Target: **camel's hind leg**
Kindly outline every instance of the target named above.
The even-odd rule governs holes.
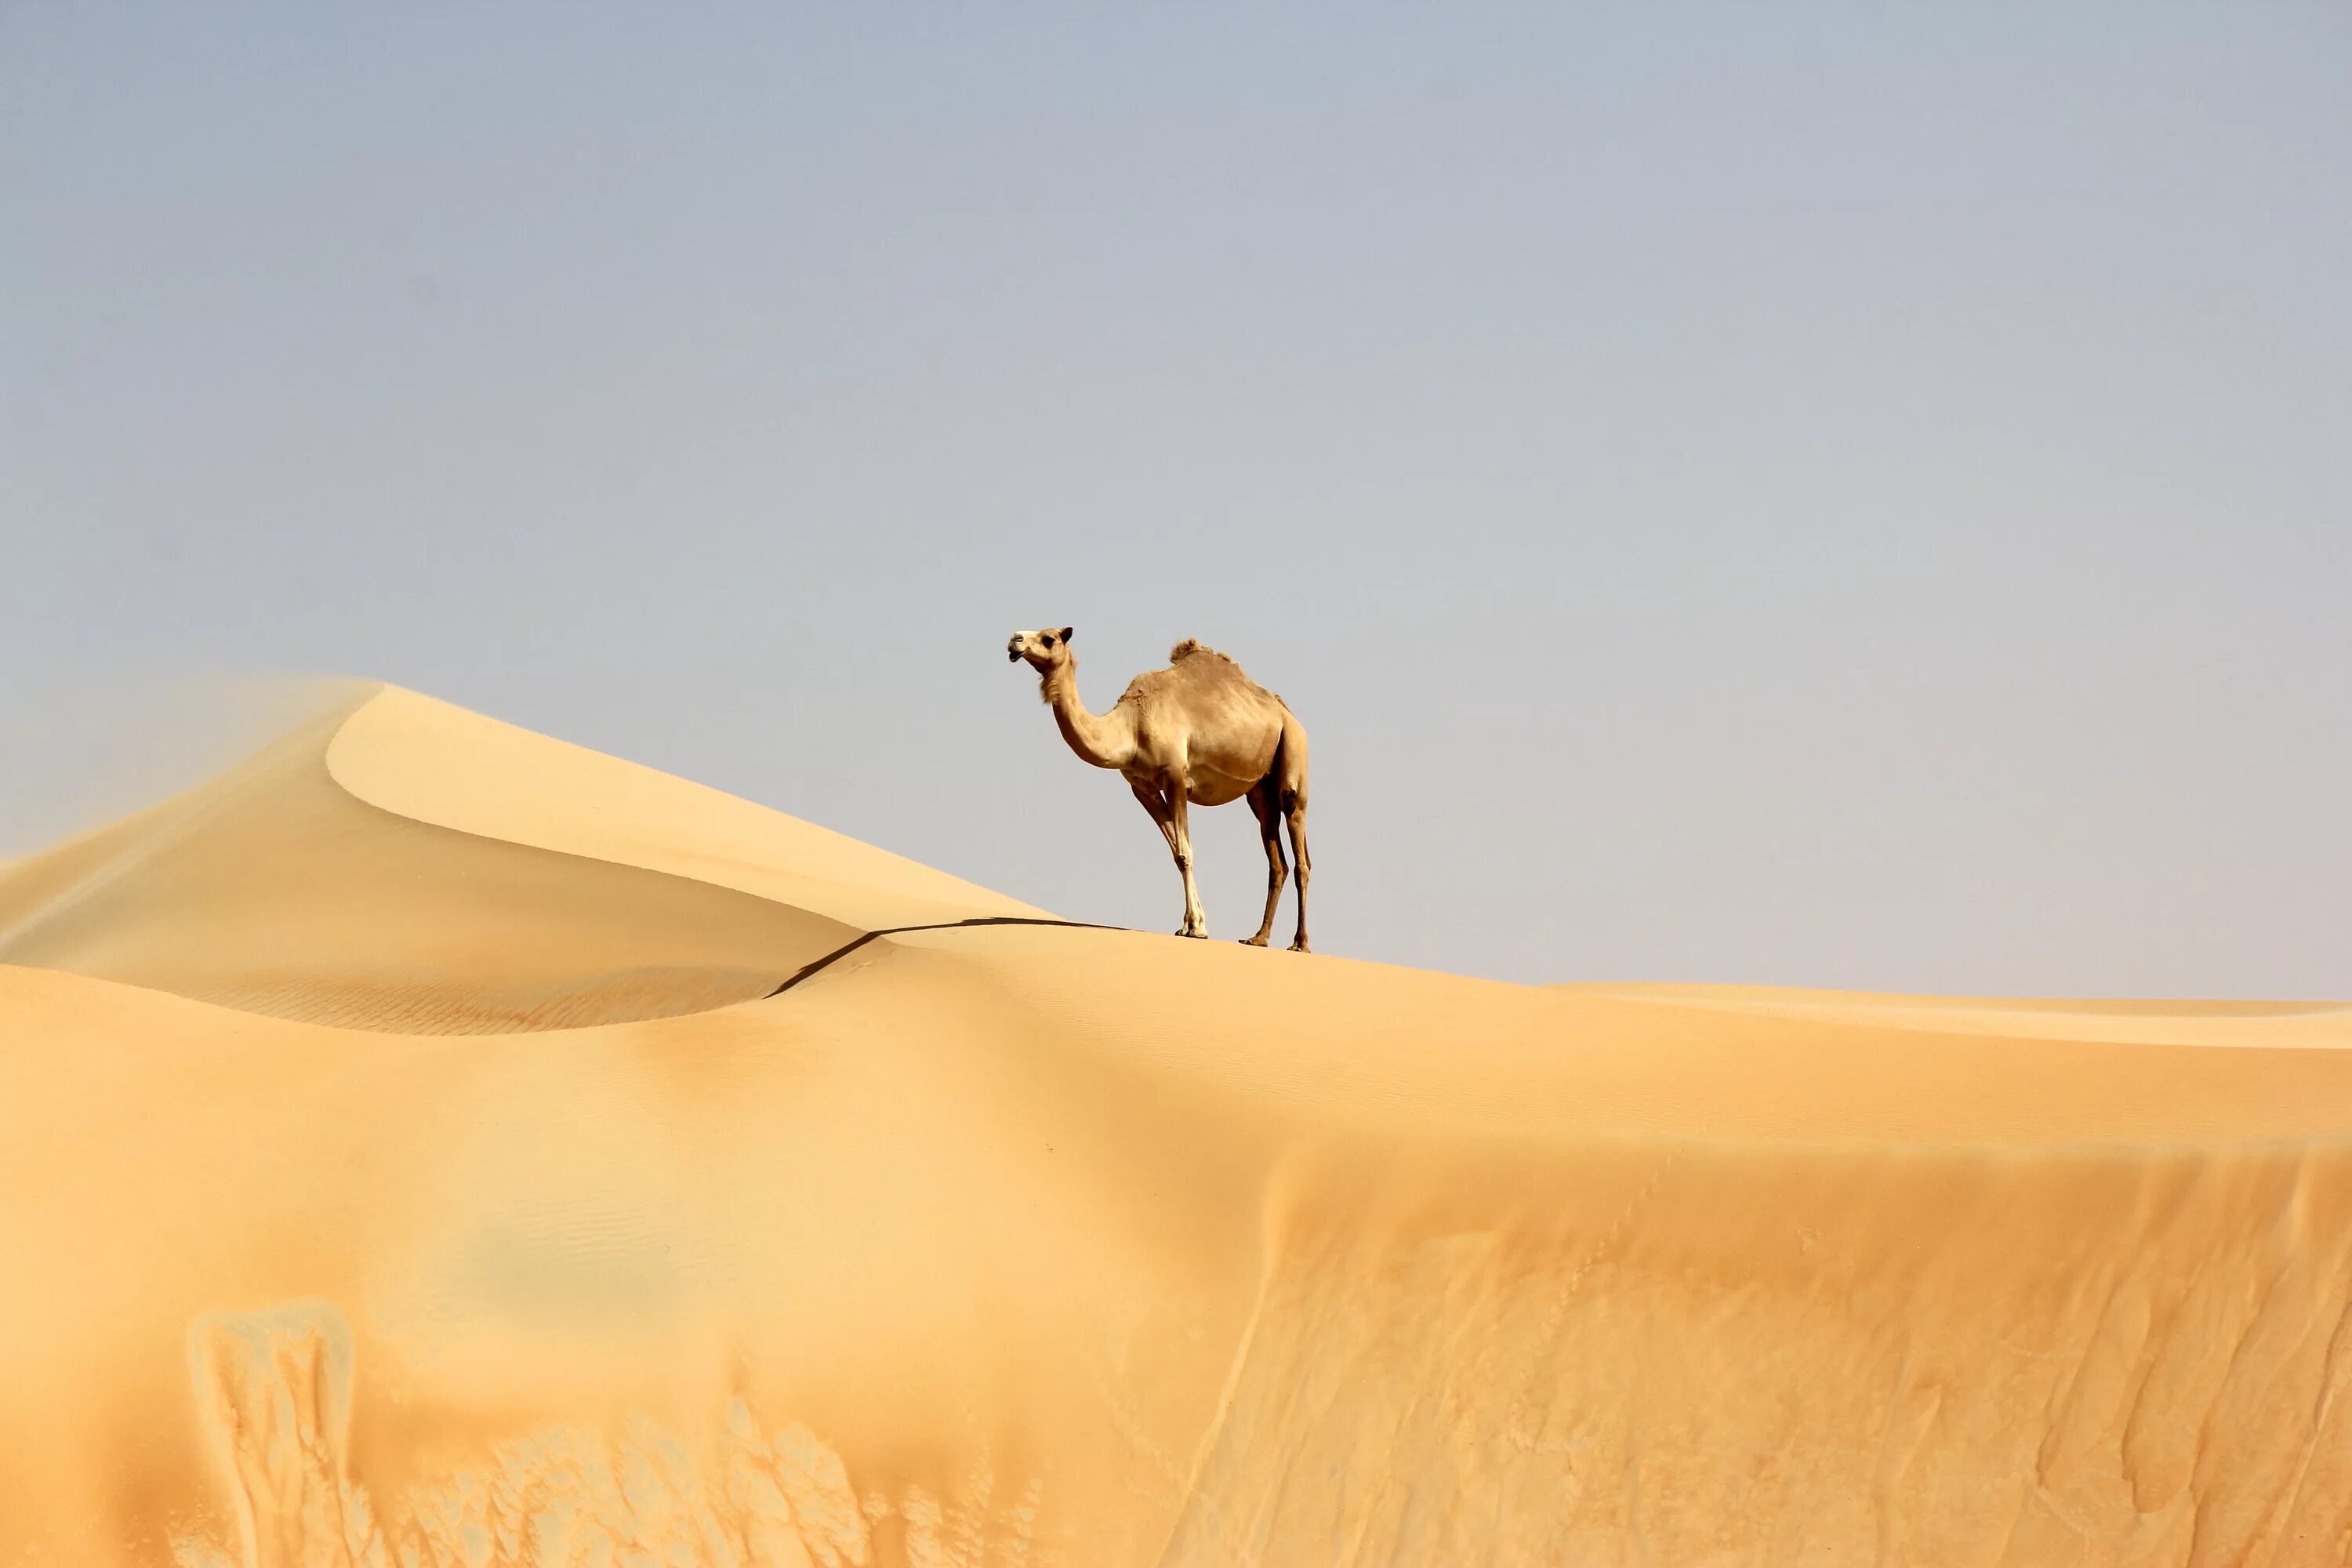
[[[1286,824],[1297,876],[1297,926],[1289,952],[1308,952],[1307,905],[1311,867],[1306,831],[1307,802],[1307,751],[1304,731],[1295,721],[1286,721],[1278,768],[1276,800]]]
[[[1264,947],[1267,942],[1288,872],[1282,851],[1278,781],[1270,777],[1250,790],[1247,800],[1259,826],[1263,846],[1268,861],[1268,889],[1262,924],[1254,937],[1244,939],[1247,944]]]
[[[1307,897],[1311,868],[1306,833],[1307,803],[1303,793],[1292,794],[1286,792],[1284,805],[1292,854],[1296,862],[1297,918],[1296,937],[1288,951],[1302,952],[1309,952],[1307,925]]]

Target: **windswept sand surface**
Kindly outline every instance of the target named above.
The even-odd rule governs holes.
[[[1706,987],[1522,987],[1158,936],[1022,925],[919,931],[874,941],[777,996],[781,981],[868,931],[1041,912],[779,814],[398,691],[362,691],[218,783],[47,855],[0,868],[0,1564],[394,1565],[1822,1563],[2336,1563],[2352,1544],[2352,1011],[2319,1005],[2020,1003]]]

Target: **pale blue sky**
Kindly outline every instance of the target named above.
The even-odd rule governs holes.
[[[1316,936],[1327,951],[1521,979],[1692,979],[2016,993],[2346,996],[2352,978],[2352,13],[2318,5],[1129,7],[77,6],[0,6],[0,847],[21,850],[152,785],[102,726],[152,723],[204,671],[329,671],[384,679],[760,799],[1076,917],[1172,929],[1181,900],[1158,837],[1118,781],[1070,757],[1002,646],[1013,628],[1071,622],[1096,707],[1187,634],[1227,648],[1294,703],[1315,738]],[[1195,818],[1213,929],[1244,935],[1263,888],[1253,826],[1236,807]]]

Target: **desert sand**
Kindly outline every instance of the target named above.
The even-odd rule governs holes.
[[[1045,912],[751,804],[391,689],[361,689],[213,784],[0,873],[0,1564],[390,1565],[1817,1563],[2336,1563],[2352,1546],[2352,1015],[2344,1005],[1979,1001],[1697,986],[1528,987],[1164,936],[1023,923]]]

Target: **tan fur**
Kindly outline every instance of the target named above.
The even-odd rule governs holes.
[[[1172,650],[1171,666],[1134,677],[1118,701],[1123,703],[1160,700],[1160,694],[1181,689],[1201,689],[1211,683],[1237,680],[1253,690],[1259,690],[1232,658],[1189,638]]]
[[[1092,715],[1078,700],[1069,627],[1015,634],[1008,642],[1008,656],[1027,661],[1040,675],[1040,698],[1053,709],[1066,743],[1092,765],[1118,770],[1160,829],[1181,874],[1186,897],[1182,935],[1205,936],[1205,919],[1192,875],[1188,805],[1216,805],[1246,796],[1258,821],[1268,860],[1268,890],[1264,921],[1251,943],[1265,944],[1287,874],[1279,837],[1286,826],[1298,871],[1298,925],[1292,951],[1307,952],[1305,898],[1310,869],[1305,835],[1307,744],[1305,731],[1281,698],[1259,686],[1230,658],[1190,637],[1171,648],[1170,666],[1135,677],[1108,714]]]

